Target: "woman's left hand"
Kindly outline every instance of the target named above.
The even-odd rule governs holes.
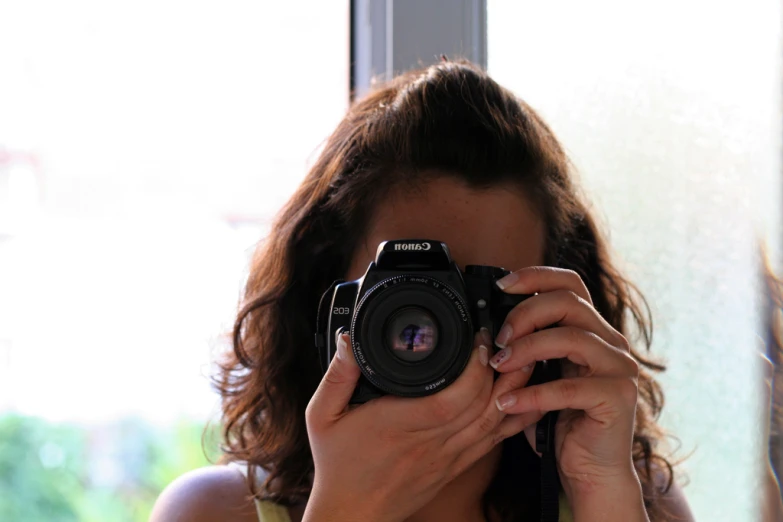
[[[522,388],[498,397],[498,408],[509,415],[561,410],[556,427],[556,455],[561,481],[573,508],[575,503],[595,504],[592,500],[626,499],[633,492],[633,503],[641,505],[641,489],[632,458],[632,446],[637,395],[638,364],[631,355],[628,341],[596,312],[585,284],[575,272],[551,267],[530,267],[515,272],[498,282],[503,291],[513,294],[536,294],[517,305],[509,314],[496,337],[496,344],[503,349],[489,362],[500,373],[529,372],[536,361],[563,359],[562,379]],[[534,425],[525,431],[534,449]]]

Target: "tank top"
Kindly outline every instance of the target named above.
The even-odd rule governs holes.
[[[287,508],[269,501],[263,501],[255,498],[255,503],[258,516],[259,522],[291,522],[291,520]]]

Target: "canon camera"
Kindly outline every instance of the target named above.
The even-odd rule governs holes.
[[[488,329],[493,339],[511,309],[530,296],[506,294],[494,283],[510,272],[500,267],[469,265],[462,272],[451,257],[446,244],[431,240],[396,240],[380,243],[375,260],[360,279],[348,282],[335,282],[322,297],[318,312],[316,342],[324,373],[335,353],[336,333],[341,330],[350,333],[351,346],[362,375],[350,402],[361,403],[385,394],[414,397],[432,394],[451,384],[463,371],[471,355],[475,334],[482,326]],[[556,378],[553,365],[538,362],[528,385]]]

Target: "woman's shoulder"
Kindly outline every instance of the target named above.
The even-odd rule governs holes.
[[[171,483],[158,497],[150,517],[150,522],[172,522],[186,520],[194,522],[214,522],[228,520],[239,522],[259,522],[257,508],[251,495],[246,476],[241,471],[239,467],[227,465],[217,465],[198,469],[184,474]]]

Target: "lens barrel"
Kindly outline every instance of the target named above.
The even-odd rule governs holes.
[[[382,280],[365,293],[357,306],[351,327],[351,337],[355,356],[364,375],[372,384],[387,393],[403,396],[421,396],[433,393],[453,382],[461,373],[470,357],[473,343],[473,329],[468,308],[462,296],[443,281],[427,276],[405,274]]]

